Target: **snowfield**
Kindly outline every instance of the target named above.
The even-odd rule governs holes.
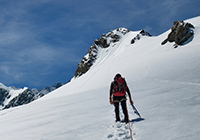
[[[200,140],[200,44],[200,16],[186,21],[191,23],[195,26],[194,33],[194,37],[182,46],[174,49],[173,43],[168,43],[162,46],[161,43],[167,36],[170,30],[158,36],[150,37],[145,36],[138,40],[133,44],[129,43],[139,32],[130,32],[123,36],[119,42],[114,43],[108,48],[98,50],[98,59],[87,73],[43,97],[29,104],[1,111],[0,112],[0,138],[4,140],[106,140],[114,140],[131,139],[129,129],[129,125],[124,123],[115,123],[114,106],[109,104],[109,88],[115,74],[119,72],[126,80],[130,89],[134,103],[143,118],[138,120],[138,117],[133,111],[128,101],[127,101],[130,123],[134,140]],[[121,118],[123,118],[123,114],[121,111]]]

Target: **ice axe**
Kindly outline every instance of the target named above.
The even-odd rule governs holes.
[[[137,114],[141,119],[141,116],[139,112],[138,112],[136,108],[132,103],[131,105],[133,109],[135,114]]]

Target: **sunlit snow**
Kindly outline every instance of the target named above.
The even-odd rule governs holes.
[[[143,119],[140,120],[127,101],[130,123],[134,140],[196,140],[200,139],[200,72],[200,17],[186,20],[195,26],[194,33],[194,38],[188,43],[175,49],[174,50],[173,43],[168,43],[162,46],[161,43],[167,36],[170,30],[158,36],[148,37],[143,37],[132,45],[130,42],[139,32],[130,32],[123,36],[118,43],[112,43],[110,47],[105,49],[99,49],[98,59],[87,73],[78,78],[74,79],[69,83],[43,97],[29,104],[1,111],[0,112],[0,138],[4,140],[106,140],[115,140],[130,139],[129,125],[124,123],[115,123],[114,107],[109,104],[109,91],[110,83],[116,73],[120,72],[127,82],[131,92],[134,103],[141,115]],[[123,119],[123,112],[121,116]]]

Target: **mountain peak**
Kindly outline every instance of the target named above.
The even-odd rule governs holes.
[[[7,88],[4,84],[0,83],[0,88],[4,88],[3,89]]]
[[[2,83],[0,83],[0,88],[3,89],[7,90],[8,91],[18,89],[18,88],[14,86],[8,87],[6,86]]]
[[[96,39],[94,43],[100,47],[105,48],[109,47],[112,42],[115,43],[113,42],[118,42],[122,36],[129,32],[130,30],[131,29],[123,28],[118,28],[116,29],[111,31],[106,34],[103,34],[101,38],[100,39]]]
[[[90,48],[87,53],[83,58],[81,62],[78,65],[78,67],[75,73],[74,78],[80,77],[82,75],[86,73],[95,62],[97,58],[99,48],[103,48],[104,49],[109,47],[112,46],[116,45],[116,43],[120,41],[120,39],[124,37],[127,33],[131,32],[131,30],[126,28],[118,28],[116,29],[111,31],[107,33],[102,35],[101,38],[97,39],[95,39],[94,43]],[[137,35],[136,37],[135,35],[130,43],[131,44],[132,44],[136,41],[134,40],[138,40],[142,37],[140,36],[152,36],[149,33],[143,30],[141,30]]]

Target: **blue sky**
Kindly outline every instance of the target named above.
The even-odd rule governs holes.
[[[111,1],[105,0],[36,0],[32,1],[28,0],[0,0],[0,82],[8,86],[16,86],[21,88],[25,87],[42,89],[41,88],[53,85],[58,82],[66,83],[72,78],[79,63],[90,47],[94,42],[95,39],[100,38],[102,34],[120,27],[125,27],[135,31],[143,29],[156,36],[170,29],[174,21],[179,20],[184,20],[190,18],[195,17],[200,15],[200,0],[158,0],[153,0],[149,1],[145,0],[113,0]]]

